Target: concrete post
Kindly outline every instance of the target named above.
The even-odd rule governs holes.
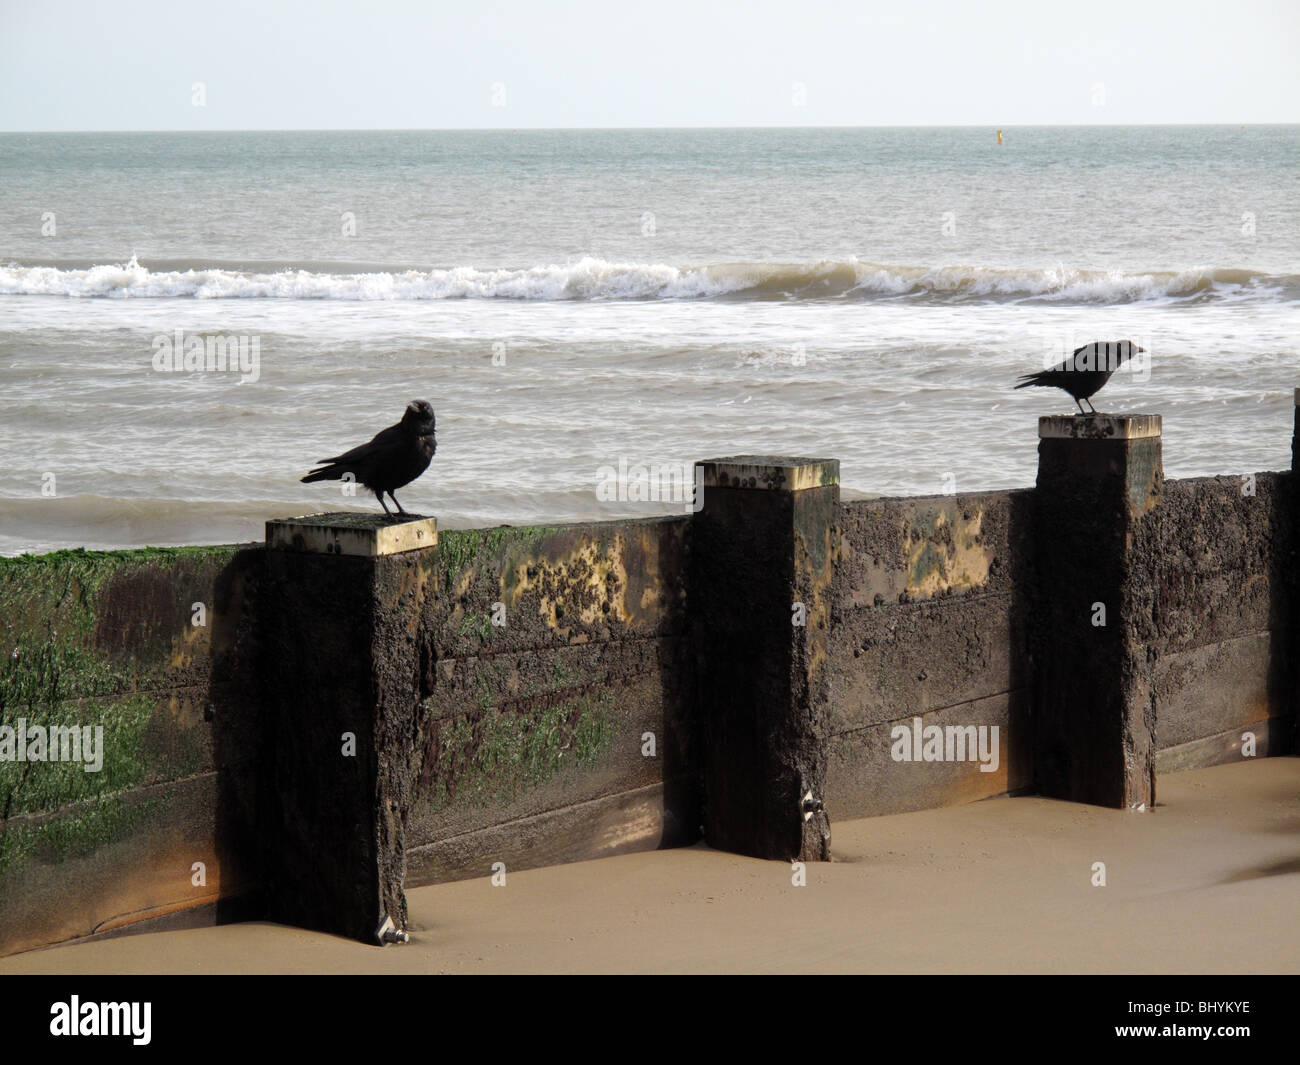
[[[1162,492],[1161,419],[1158,415],[1047,416],[1039,419],[1039,463],[1035,507],[1039,584],[1036,600],[1034,668],[1034,764],[1038,791],[1050,797],[1120,808],[1155,804],[1153,679],[1136,613],[1150,590],[1140,586],[1129,552],[1135,535],[1160,501]]]
[[[829,859],[829,818],[821,807],[826,773],[828,708],[827,643],[839,542],[838,460],[741,456],[697,463],[696,482],[703,490],[703,506],[694,519],[688,605],[694,637],[706,839],[712,847],[762,858],[784,861]]]
[[[382,515],[343,513],[267,522],[268,603],[261,604],[265,619],[263,658],[259,668],[267,701],[267,733],[264,878],[269,919],[382,943],[386,919],[397,934],[406,927],[404,828],[410,803],[412,766],[417,708],[432,671],[419,636],[420,612],[437,585],[435,520],[420,518],[393,524]]]
[[[1289,480],[1291,523],[1294,536],[1300,541],[1300,386],[1293,391],[1294,404],[1291,476]],[[1300,622],[1293,621],[1292,630],[1295,634],[1292,639],[1293,659],[1289,668],[1292,681],[1291,685],[1290,710],[1293,716],[1292,733],[1289,739],[1292,751],[1300,753]],[[1293,619],[1300,618],[1300,576],[1292,566],[1289,584],[1286,590],[1289,600],[1290,615]]]

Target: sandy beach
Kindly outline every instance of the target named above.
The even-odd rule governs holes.
[[[1300,967],[1300,758],[1272,758],[1170,775],[1159,782],[1159,806],[1141,814],[1028,797],[996,799],[953,808],[838,823],[833,828],[834,863],[808,865],[806,886],[795,887],[789,865],[740,858],[698,846],[507,874],[505,887],[493,887],[489,877],[410,890],[411,944],[382,949],[263,922],[132,936],[34,951],[0,960],[3,974],[232,973],[460,974],[479,973],[1296,973]],[[1105,886],[1092,886],[1096,862],[1105,863]]]

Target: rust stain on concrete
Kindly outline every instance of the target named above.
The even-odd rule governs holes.
[[[579,539],[568,553],[549,559],[534,558],[516,563],[510,595],[512,606],[516,607],[526,594],[535,594],[538,602],[537,613],[549,628],[567,639],[571,636],[575,622],[590,625],[612,621],[626,622],[630,619],[625,595],[628,587],[627,546],[623,533],[617,533],[605,544],[595,538]],[[587,636],[580,634],[573,641],[584,642]],[[502,590],[505,595],[506,581],[503,573]]]
[[[916,514],[905,533],[906,571],[905,590],[909,596],[931,597],[946,591],[965,591],[984,585],[988,580],[991,555],[984,545],[981,534],[984,514],[982,506],[962,513],[955,506]]]
[[[822,531],[821,541],[812,552],[801,530],[796,532],[796,552],[810,586],[811,593],[806,604],[805,632],[814,630],[824,632],[829,629],[834,581],[841,543],[838,526],[826,525]],[[808,668],[810,676],[815,676],[828,659],[828,641],[824,639],[807,640],[810,653]]]
[[[191,668],[197,655],[207,656],[209,651],[207,636],[212,621],[211,612],[209,609],[206,626],[197,626],[187,622],[180,634],[172,637],[171,646],[170,665],[172,669],[185,670]]]

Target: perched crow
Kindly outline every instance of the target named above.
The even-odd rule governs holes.
[[[1118,367],[1135,353],[1146,351],[1127,340],[1107,342],[1094,342],[1076,349],[1071,357],[1059,366],[1021,377],[1015,389],[1033,386],[1062,388],[1073,397],[1082,414],[1097,414],[1089,399],[1090,411],[1085,411],[1080,400],[1087,399],[1099,391]]]
[[[408,404],[399,423],[381,431],[371,441],[334,458],[322,460],[320,466],[301,479],[302,483],[341,479],[348,474],[375,493],[386,513],[392,515],[383,499],[385,491],[393,499],[399,514],[406,514],[393,493],[395,489],[406,485],[421,475],[429,465],[436,449],[435,430],[435,414],[428,401],[416,400]]]

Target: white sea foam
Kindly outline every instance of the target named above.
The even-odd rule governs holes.
[[[430,300],[474,298],[531,300],[660,299],[716,296],[745,287],[744,277],[712,278],[707,269],[685,269],[663,264],[613,263],[588,257],[569,265],[550,265],[514,270],[481,270],[468,265],[444,269],[336,273],[297,269],[265,273],[214,268],[179,271],[152,271],[133,258],[125,264],[96,266],[84,269],[12,265],[0,267],[0,294],[125,298],[260,298],[362,300]]]

